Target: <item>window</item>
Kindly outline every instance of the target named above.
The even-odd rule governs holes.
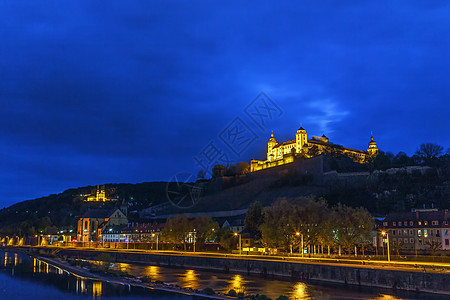
[[[405,245],[406,244],[408,243],[408,239],[406,237],[404,240]]]
[[[433,236],[433,231],[434,230],[430,229],[430,236]]]
[[[422,222],[420,221],[418,221],[418,225],[422,225]]]
[[[424,236],[425,238],[428,237],[428,231],[426,228],[424,231]]]
[[[399,236],[402,235],[402,230],[398,230],[398,234]]]
[[[413,226],[413,221],[410,221],[409,224],[411,226]]]
[[[396,230],[394,230],[390,233],[393,235],[397,234],[396,233]]]
[[[410,236],[414,235],[414,232],[411,228],[409,231],[409,235],[412,235]]]
[[[449,239],[445,239],[445,245],[448,246],[449,246]]]
[[[448,235],[448,229],[445,229],[444,231],[444,235]]]
[[[393,226],[396,226],[396,222],[393,222]]]
[[[397,241],[397,239],[395,238],[393,238],[393,243],[396,243]]]
[[[388,222],[383,222],[383,226],[386,226],[384,227],[388,226]]]
[[[414,239],[412,238],[410,238],[410,244],[414,244]]]
[[[436,230],[436,237],[440,237],[440,230]]]
[[[424,221],[424,225],[428,225],[428,221]]]
[[[398,226],[402,226],[402,221],[399,221],[398,224]]]
[[[438,225],[438,221],[432,221],[432,225]]]
[[[419,229],[417,232],[418,232],[418,237],[421,237],[422,235],[422,230]]]

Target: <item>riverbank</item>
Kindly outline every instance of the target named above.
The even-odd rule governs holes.
[[[265,260],[242,257],[214,257],[197,255],[138,252],[129,252],[68,249],[59,249],[57,255],[62,256],[95,260],[102,253],[106,253],[112,257],[115,262],[132,263],[137,263],[167,267],[189,268],[230,273],[230,272],[263,277],[268,279],[297,280],[312,283],[330,283],[366,287],[431,293],[445,295],[450,295],[448,288],[450,284],[450,274],[431,270],[427,272],[420,268],[405,270],[390,264],[374,265],[347,265],[328,263],[311,262],[288,260]]]
[[[67,262],[59,258],[51,258],[38,256],[36,258],[56,268],[58,268],[71,274],[71,275],[85,279],[100,281],[116,284],[127,285],[172,293],[182,294],[188,296],[209,299],[235,299],[237,298],[224,295],[219,293],[215,295],[207,295],[203,293],[169,285],[162,283],[147,283],[139,282],[139,279],[127,277],[121,277],[119,280],[110,276],[103,276],[89,271],[85,269],[73,266]]]

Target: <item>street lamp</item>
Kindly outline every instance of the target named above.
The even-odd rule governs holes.
[[[156,234],[156,251],[158,251],[158,236],[160,235]],[[155,237],[155,233],[152,233],[152,237]]]
[[[387,240],[387,254],[388,260],[390,263],[390,257],[389,242],[389,236],[387,232],[385,231],[383,231],[381,232],[384,237],[386,234]]]
[[[234,234],[235,236],[239,236],[239,255],[241,256],[242,247],[241,234],[240,234],[236,232]]]
[[[303,234],[299,233],[301,232],[296,232],[297,237],[298,236],[301,236],[301,256],[304,257],[304,253],[303,248],[304,250]]]

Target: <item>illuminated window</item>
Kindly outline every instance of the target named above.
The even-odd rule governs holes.
[[[418,221],[418,225],[422,225],[422,222],[420,221]]]
[[[417,232],[418,232],[418,236],[421,237],[422,235],[422,230],[419,229]]]
[[[424,221],[424,225],[428,225],[428,221]]]
[[[444,235],[448,235],[448,229],[445,229],[444,231]]]
[[[393,222],[393,226],[396,226],[396,222]]]
[[[424,231],[424,236],[425,238],[428,237],[428,231],[426,228]]]

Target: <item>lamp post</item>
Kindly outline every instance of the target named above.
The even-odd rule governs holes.
[[[239,236],[239,254],[241,257],[242,245],[241,238],[241,234],[240,234],[236,232],[234,234],[235,236]]]
[[[152,237],[155,237],[156,234],[156,251],[158,251],[158,234],[152,233]]]
[[[390,263],[390,256],[389,241],[389,236],[387,232],[386,231],[382,231],[382,235],[385,236],[386,234],[387,240],[387,254],[388,260]]]
[[[299,233],[301,232],[296,232],[297,237],[298,236],[301,236],[301,248],[300,253],[301,251],[301,256],[304,257],[303,249],[304,249],[303,234]]]

